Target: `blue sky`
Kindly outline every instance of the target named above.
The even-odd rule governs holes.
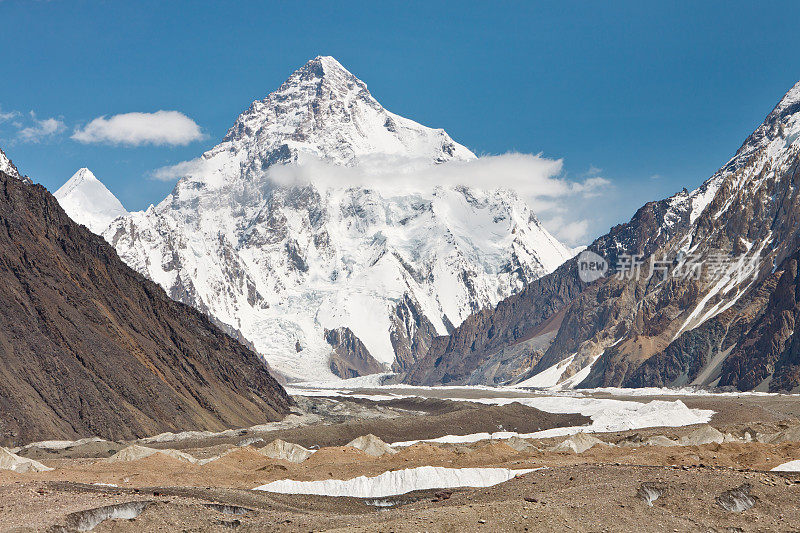
[[[595,211],[587,236],[603,234],[611,224],[628,219],[641,204],[699,184],[726,161],[800,75],[800,8],[797,2],[554,2],[542,3],[416,2],[366,4],[361,2],[101,2],[54,0],[47,2],[0,0],[3,82],[0,86],[0,117],[14,115],[0,124],[0,145],[22,170],[53,191],[83,165],[92,169],[130,210],[161,201],[174,185],[148,178],[154,169],[192,158],[217,143],[242,110],[277,87],[292,71],[317,54],[332,55],[368,84],[372,93],[388,109],[432,127],[443,127],[457,140],[481,155],[516,151],[563,159],[566,179],[602,176],[612,183],[600,196],[580,208]],[[181,146],[134,146],[76,142],[70,135],[99,116],[162,110],[180,111],[202,128],[202,138]]]

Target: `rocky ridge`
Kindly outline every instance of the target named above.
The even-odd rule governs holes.
[[[410,383],[522,383],[569,358],[569,365],[551,386],[581,376],[571,387],[672,385],[725,386],[745,390],[792,390],[800,385],[794,369],[791,286],[793,258],[800,247],[798,183],[800,176],[800,83],[790,90],[726,165],[694,192],[683,191],[667,199],[643,206],[630,222],[618,226],[588,246],[614,266],[608,276],[588,285],[578,278],[577,257],[500,303],[496,309],[470,317],[448,337],[435,338],[428,353],[411,368],[404,379]],[[633,255],[640,263],[640,277],[619,269]],[[503,373],[486,371],[507,365]],[[700,263],[700,277],[692,275]]]
[[[111,439],[128,439],[169,431],[196,429],[216,430],[253,425],[282,418],[288,411],[290,400],[256,355],[216,328],[203,314],[170,299],[162,289],[122,263],[106,241],[70,220],[54,197],[39,185],[33,185],[0,171],[0,383],[0,442],[11,444],[50,439],[71,439],[96,435]]]

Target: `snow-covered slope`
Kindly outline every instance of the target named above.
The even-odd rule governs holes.
[[[20,177],[19,173],[17,169],[14,165],[8,158],[4,152],[0,148],[0,171],[1,171],[11,176],[19,178]]]
[[[412,177],[437,165],[465,165],[476,157],[439,129],[432,129],[386,111],[371,95],[364,84],[331,57],[317,57],[292,74],[278,90],[254,103],[240,116],[221,143],[193,161],[181,166],[186,172],[171,194],[157,206],[117,219],[104,234],[127,263],[163,286],[172,297],[199,308],[246,337],[275,369],[295,379],[333,379],[331,354],[334,347],[339,358],[358,355],[360,368],[391,367],[402,369],[423,354],[433,336],[445,334],[469,315],[521,289],[528,282],[553,270],[572,254],[543,228],[524,201],[511,191],[429,186],[418,190],[386,186],[389,174]]]
[[[94,175],[88,168],[81,168],[61,187],[54,194],[65,212],[76,222],[84,225],[91,231],[97,234],[101,234],[115,218],[128,214],[119,201]]]
[[[8,175],[19,179],[28,184],[33,182],[26,176],[21,175],[17,168],[11,160],[5,154],[1,148],[0,151],[0,171]]]

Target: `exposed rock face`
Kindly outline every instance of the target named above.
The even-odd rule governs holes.
[[[406,380],[411,383],[516,382],[537,374],[568,358],[573,358],[561,381],[580,374],[579,386],[645,386],[708,385],[731,386],[743,390],[791,390],[800,384],[794,326],[796,314],[796,276],[792,260],[800,246],[800,82],[781,101],[726,165],[694,192],[683,191],[670,198],[643,206],[629,223],[616,227],[589,246],[618,270],[589,285],[578,280],[576,258],[529,285],[524,291],[501,302],[496,309],[471,316],[449,337],[435,339],[427,355],[409,370]],[[515,377],[486,373],[486,369],[532,339],[549,342],[542,356],[528,358],[533,367]],[[620,268],[626,254],[639,255],[641,276],[630,275]],[[557,331],[551,342],[541,336],[548,324]],[[697,263],[701,276],[691,275]]]
[[[342,378],[349,378],[382,372],[386,369],[371,356],[369,352],[363,344],[353,333],[349,328],[343,327],[332,330],[325,330],[325,338],[334,350],[331,355],[330,364],[331,371],[336,375]]]
[[[477,157],[442,130],[430,128],[386,111],[368,91],[366,85],[331,57],[317,57],[293,73],[283,85],[242,112],[222,142],[191,163],[171,194],[156,207],[118,219],[103,234],[130,266],[161,285],[171,297],[193,306],[244,335],[275,370],[292,379],[333,379],[341,361],[332,362],[325,332],[347,327],[381,367],[404,371],[426,352],[436,336],[446,335],[469,315],[490,307],[561,264],[572,253],[548,233],[518,194],[508,190],[485,190],[449,185],[414,188],[391,186],[423,172],[440,172],[444,164],[455,173]]]
[[[578,312],[572,313],[565,329],[561,328],[566,311],[565,306],[589,287],[578,278],[577,257],[563,264],[552,273],[529,284],[523,291],[500,302],[495,309],[486,309],[466,319],[451,335],[434,339],[430,351],[407,373],[406,382],[416,384],[457,383],[476,382],[470,379],[476,368],[522,342],[534,339],[541,345],[541,336],[554,331],[560,332],[559,345],[569,346],[576,342],[570,338],[585,338],[586,332],[594,327],[594,322]],[[606,235],[595,241],[589,248],[613,262],[620,253],[647,254],[689,222],[683,202],[668,199],[657,202],[651,202],[642,207],[629,223],[616,226]],[[527,361],[534,362],[534,368],[544,368],[559,361],[561,356],[552,357],[539,367],[540,355]],[[529,368],[524,357],[514,371],[521,376]],[[647,238],[653,226],[665,228],[656,238]],[[676,197],[684,201],[688,194],[682,193]],[[546,340],[545,347],[552,340],[552,336]]]
[[[786,259],[780,270],[776,272],[777,284],[771,294],[765,310],[753,327],[737,344],[723,364],[720,386],[730,385],[740,390],[749,390],[757,387],[766,381],[770,391],[789,391],[797,388],[800,383],[800,334],[797,330],[797,326],[800,322],[800,274],[797,269],[800,258],[800,249],[794,255]]]
[[[167,297],[163,290],[122,263],[108,243],[71,220],[44,187],[28,184],[0,171],[0,441],[18,443],[35,440],[68,439],[97,435],[110,439],[130,439],[167,431],[212,430],[248,426],[280,419],[287,413],[290,400],[256,355],[220,331],[204,315]]]

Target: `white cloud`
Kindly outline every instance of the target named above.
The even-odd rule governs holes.
[[[587,219],[568,220],[563,216],[557,216],[541,221],[551,232],[554,236],[561,241],[569,245],[585,244],[590,235],[590,226],[591,222]]]
[[[454,161],[437,165],[431,165],[422,161],[399,160],[383,156],[377,156],[361,163],[360,167],[346,167],[331,165],[315,159],[305,159],[300,164],[274,165],[267,170],[267,177],[279,185],[288,186],[312,184],[320,188],[365,187],[391,194],[431,190],[435,187],[466,186],[481,189],[505,188],[513,190],[526,200],[548,230],[568,245],[583,244],[594,225],[586,213],[598,214],[593,198],[600,196],[610,187],[610,181],[598,175],[599,169],[583,180],[571,180],[563,177],[563,160],[548,159],[540,155],[510,153],[496,156],[485,156],[468,162]],[[189,176],[209,180],[224,173],[215,160],[203,157],[154,170],[149,177],[162,181],[173,181]]]
[[[32,111],[30,114],[33,125],[21,128],[16,135],[21,141],[26,142],[37,143],[61,133],[67,128],[63,121],[53,118],[49,118],[41,120],[37,119]]]
[[[269,177],[278,184],[287,186],[311,183],[319,187],[361,186],[390,192],[419,191],[431,189],[437,186],[465,186],[483,189],[510,188],[526,198],[540,200],[543,204],[554,199],[575,195],[588,196],[595,194],[609,182],[602,177],[592,177],[582,181],[571,181],[561,177],[563,166],[562,160],[547,159],[539,155],[509,153],[503,155],[482,157],[469,161],[454,161],[437,165],[426,165],[416,161],[388,160],[384,157],[366,162],[358,167],[345,167],[329,165],[319,161],[304,161],[300,164],[274,165],[267,170]],[[193,163],[202,166],[202,162]]]
[[[119,145],[139,146],[144,144],[161,145],[185,145],[205,138],[199,125],[186,115],[177,111],[169,111],[161,110],[153,113],[141,113],[137,112],[114,115],[110,117],[102,116],[94,119],[82,128],[77,128],[72,136],[74,140],[84,143],[103,143]]]
[[[202,174],[207,165],[207,161],[202,158],[199,158],[187,161],[184,161],[174,165],[161,167],[151,172],[151,177],[156,180],[161,181],[175,181],[186,176]]]

